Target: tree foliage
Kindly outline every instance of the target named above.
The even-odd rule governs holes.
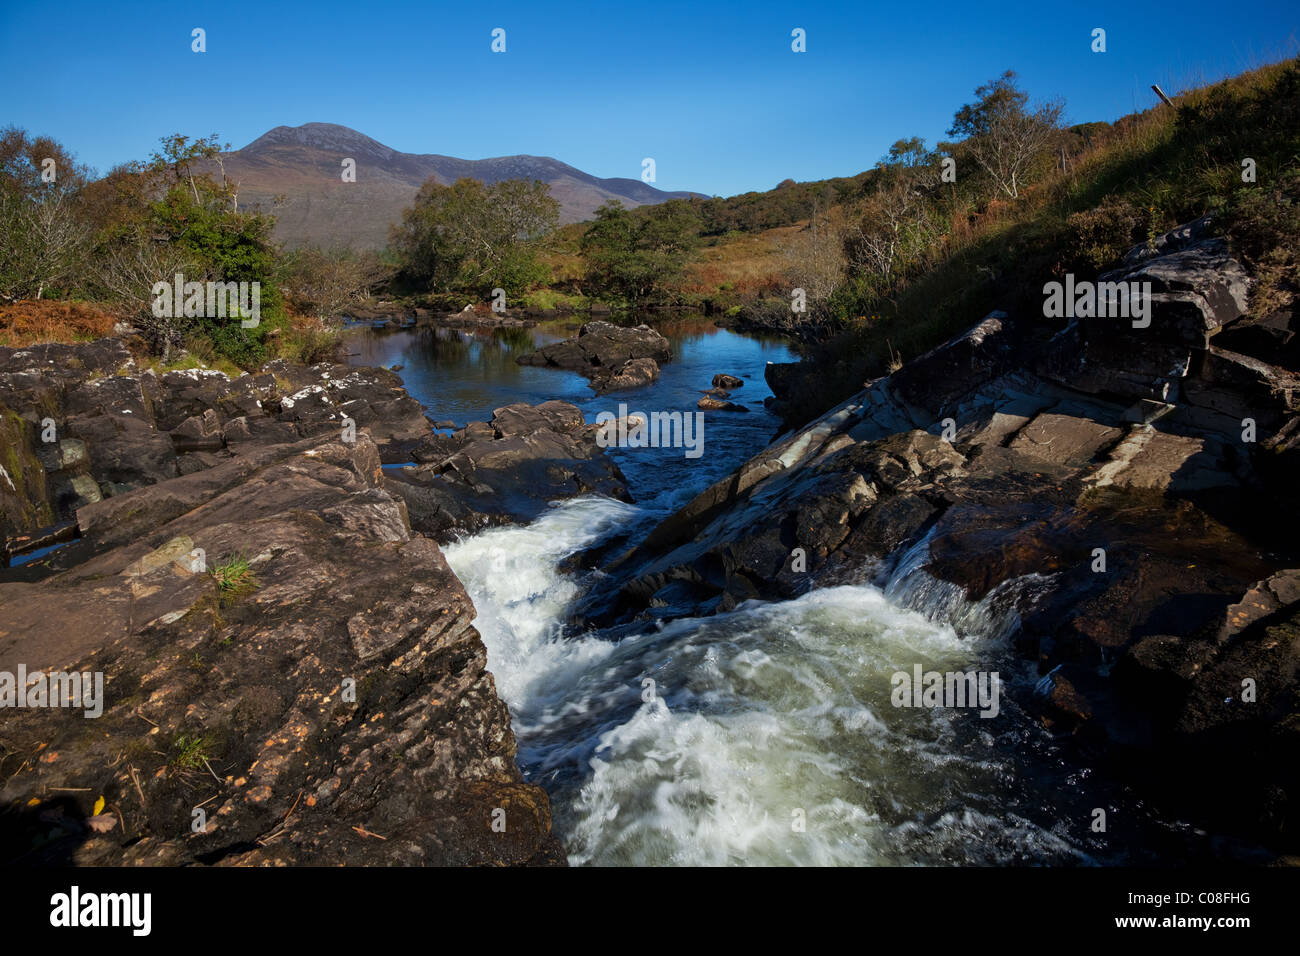
[[[580,246],[586,265],[585,290],[589,295],[636,307],[665,296],[681,275],[693,244],[695,224],[689,213],[680,203],[669,203],[645,209],[635,216],[615,199],[596,210],[596,218],[583,235]]]
[[[243,364],[255,364],[266,356],[266,334],[284,321],[277,276],[280,268],[271,234],[274,223],[270,217],[237,211],[233,184],[206,171],[222,149],[215,136],[193,140],[179,134],[166,137],[149,160],[116,167],[101,179],[95,179],[56,142],[12,127],[0,132],[0,297],[40,298],[51,291],[108,301],[164,355],[195,335],[210,340],[216,351]],[[236,316],[155,316],[152,309],[154,284],[173,281],[178,272],[188,281],[259,282],[261,319],[257,328],[245,329]],[[50,167],[55,172],[52,181],[41,172]]]
[[[1028,106],[1028,95],[1018,87],[1014,71],[1007,70],[998,78],[978,87],[975,92],[977,102],[962,106],[956,113],[948,135],[964,136],[969,153],[1008,197],[1017,198],[1028,177],[1059,140],[1063,105],[1058,101],[1047,102],[1031,110]]]
[[[286,253],[284,257],[285,277],[285,291],[300,312],[312,315],[322,320],[336,318],[370,294],[372,288],[390,278],[394,269],[372,250],[357,251],[350,248],[331,249],[309,246]]]
[[[80,210],[80,194],[90,172],[74,160],[60,144],[47,137],[35,137],[13,126],[0,131],[0,251],[0,294],[7,298],[42,298],[48,288],[71,280],[83,261],[90,244],[90,232]]]
[[[430,178],[419,190],[413,206],[404,212],[401,223],[392,228],[391,242],[401,260],[403,275],[424,289],[440,292],[466,290],[486,295],[494,288],[503,288],[508,296],[518,296],[548,275],[538,256],[540,242],[557,227],[560,204],[549,195],[549,186],[537,180],[505,180],[489,185],[463,177],[447,187]]]

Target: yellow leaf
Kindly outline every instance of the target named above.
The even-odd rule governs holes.
[[[93,811],[93,815],[97,816],[101,813],[105,806],[105,798],[101,795],[94,804]]]
[[[34,806],[38,805],[41,801],[37,798],[33,798],[28,801],[27,806]]]

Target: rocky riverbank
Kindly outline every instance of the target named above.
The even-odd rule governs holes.
[[[1300,420],[1300,380],[1294,358],[1295,315],[1250,315],[1248,276],[1202,220],[1132,251],[1115,279],[1152,282],[1150,324],[1138,328],[1126,318],[1077,318],[1061,327],[999,313],[783,438],[671,516],[629,553],[591,553],[606,574],[575,617],[575,627],[622,625],[730,610],[748,599],[785,599],[829,584],[898,581],[897,599],[961,626],[1011,630],[1018,650],[1044,676],[1033,699],[1021,701],[1092,763],[1105,763],[1176,813],[1223,834],[1264,843],[1276,853],[1300,851],[1300,601],[1295,468]],[[769,380],[778,393],[806,370],[769,366]]]
[[[497,407],[488,421],[436,430],[391,371],[277,363],[234,380],[214,371],[143,372],[120,340],[0,351],[0,520],[10,557],[59,546],[0,578],[0,671],[73,670],[106,676],[102,717],[46,707],[9,711],[0,730],[0,856],[31,863],[562,863],[546,794],[520,777],[508,712],[486,667],[473,607],[439,547],[471,532],[538,519],[549,501],[593,494],[630,501],[626,480],[572,403]],[[1052,732],[1081,769],[1104,769],[1173,819],[1214,833],[1213,857],[1258,863],[1295,853],[1300,811],[1300,548],[1296,548],[1300,384],[1295,315],[1252,315],[1249,277],[1203,220],[1132,251],[1113,280],[1151,282],[1149,323],[1089,316],[1058,323],[999,313],[783,437],[640,537],[617,533],[564,567],[599,567],[569,620],[574,634],[646,635],[660,623],[730,611],[749,599],[788,600],[829,585],[876,583],[894,600],[973,635],[1006,635],[1023,665],[1042,678],[1013,702]],[[529,361],[585,370],[594,380],[631,362],[667,360],[649,331],[589,323],[579,338],[543,347]],[[815,370],[769,365],[767,377],[778,395]],[[720,373],[706,397],[720,401],[744,380]]]
[[[412,530],[407,507],[382,468],[430,445],[430,424],[391,372],[326,365],[305,368],[276,363],[234,380],[213,371],[143,372],[120,340],[0,351],[0,412],[5,429],[0,518],[12,555],[49,536],[74,541],[0,577],[0,673],[63,671],[103,675],[102,714],[90,720],[78,709],[11,703],[0,726],[0,858],[30,864],[557,864],[564,856],[551,832],[548,796],[520,778],[509,717],[487,669],[471,603],[434,541]],[[493,427],[533,441],[527,427],[541,422],[526,408],[501,411]],[[511,466],[528,457],[516,448]]]

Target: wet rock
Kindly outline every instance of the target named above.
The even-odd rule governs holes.
[[[822,454],[805,468],[786,468],[780,454],[753,463],[737,475],[715,485],[653,531],[639,548],[606,567],[607,576],[581,609],[583,619],[607,623],[632,621],[648,613],[672,581],[689,581],[697,602],[692,614],[726,610],[749,598],[788,598],[817,582],[851,578],[865,557],[884,554],[921,529],[942,507],[941,502],[906,497],[905,493],[932,484],[938,475],[956,473],[966,459],[947,442],[918,431],[880,441],[821,446]]]
[[[577,337],[548,345],[518,358],[519,364],[570,369],[591,376],[599,369],[618,369],[631,360],[649,358],[660,364],[671,360],[671,350],[668,340],[646,325],[629,328],[602,321],[592,321],[581,325]]]
[[[488,423],[474,423],[450,435],[431,435],[411,453],[419,465],[388,474],[384,486],[406,502],[414,529],[443,541],[487,527],[529,521],[540,515],[551,501],[586,494],[601,494],[630,501],[622,473],[596,442],[596,429],[585,424],[581,411],[570,403],[551,401],[535,406],[520,403],[497,409]]]
[[[1300,820],[1300,809],[1295,796],[1300,785],[1300,702],[1297,674],[1300,669],[1300,604],[1293,603],[1249,621],[1238,618],[1233,626],[1245,625],[1206,657],[1197,661],[1172,727],[1161,736],[1154,769],[1164,790],[1179,794],[1202,814],[1237,819],[1241,829],[1292,844],[1289,835]],[[1250,605],[1254,600],[1249,593],[1241,603]]]
[[[711,383],[713,388],[731,391],[739,388],[744,385],[744,381],[738,377],[723,373],[719,373],[714,376]]]
[[[704,396],[697,403],[697,407],[703,410],[707,410],[741,412],[746,412],[749,410],[741,405],[709,396]]]
[[[641,358],[630,360],[610,370],[598,369],[592,378],[591,387],[599,394],[647,385],[659,380],[660,367],[653,358]]]
[[[518,403],[496,409],[491,420],[487,424],[492,430],[492,437],[496,439],[531,435],[537,432],[547,430],[564,434],[571,434],[581,431],[585,425],[581,410],[570,403],[559,401],[550,401],[534,406]]]
[[[1272,616],[1294,605],[1300,605],[1300,570],[1288,569],[1279,572],[1253,585],[1236,604],[1231,605],[1225,612],[1224,619],[1215,636],[1216,641],[1221,644],[1236,637],[1256,623]]]
[[[764,377],[765,381],[778,401],[788,398],[804,370],[801,362],[787,362],[783,363],[767,362],[764,368]]]
[[[1039,683],[1038,692],[1043,699],[1043,705],[1048,714],[1044,722],[1055,731],[1072,732],[1094,716],[1094,706],[1086,691],[1091,676],[1087,670],[1069,665],[1060,665]]]

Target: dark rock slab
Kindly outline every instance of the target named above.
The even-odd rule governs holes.
[[[671,349],[667,339],[646,325],[629,328],[602,321],[591,321],[583,325],[575,338],[553,343],[518,358],[519,364],[570,369],[589,375],[598,369],[616,369],[631,360],[646,358],[662,363],[671,360]]]
[[[8,768],[0,798],[15,809],[0,836],[0,858],[25,864],[134,865],[482,865],[563,863],[543,790],[523,782],[516,765],[508,712],[495,693],[469,599],[431,540],[411,534],[401,500],[383,491],[378,447],[363,432],[353,444],[328,435],[272,451],[260,467],[214,483],[212,469],[198,477],[211,483],[176,508],[153,508],[126,537],[112,521],[90,521],[85,532],[106,546],[84,563],[38,583],[0,583],[0,668],[67,668],[105,674],[103,715],[92,720],[60,708],[9,711],[0,750]],[[236,553],[246,556],[255,579],[244,593],[223,593],[211,571]],[[102,834],[87,823],[100,794],[111,807],[116,829]],[[206,810],[206,826],[193,831],[195,805]],[[492,827],[504,811],[506,828]]]
[[[387,473],[384,486],[406,502],[413,528],[443,541],[488,527],[529,521],[540,515],[551,501],[587,494],[601,494],[630,501],[622,472],[596,443],[596,429],[585,424],[580,409],[569,403],[552,401],[535,406],[519,403],[497,409],[488,423],[474,423],[450,435],[432,434],[414,449],[411,456],[420,464]]]

